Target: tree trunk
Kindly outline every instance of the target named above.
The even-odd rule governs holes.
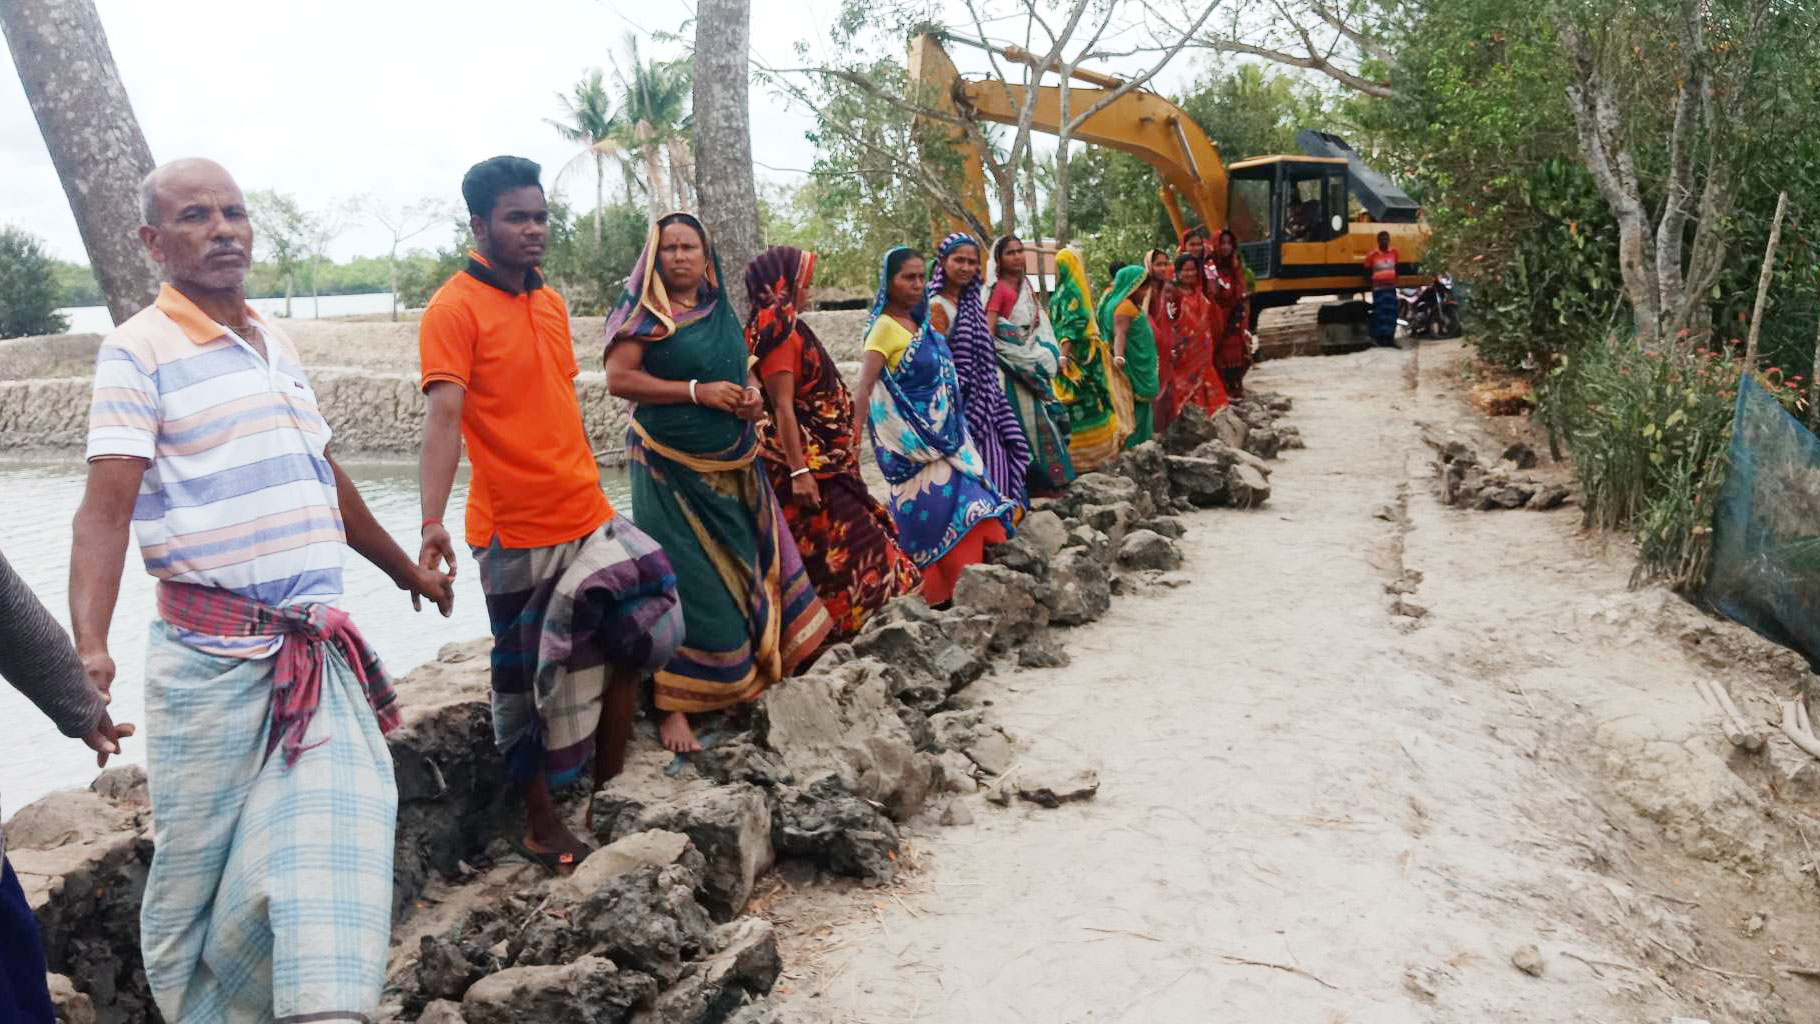
[[[1024,156],[1024,171],[1025,177],[1024,196],[1026,219],[1033,237],[1029,241],[1034,245],[1040,246],[1042,240],[1039,216],[1039,198],[1036,175],[1036,160],[1033,146],[1026,148]]]
[[[594,157],[597,175],[596,204],[594,213],[593,238],[596,251],[600,249],[602,241],[602,227],[604,204],[604,156],[597,152]]]
[[[703,222],[710,227],[720,257],[726,293],[743,322],[748,310],[744,289],[732,283],[742,281],[746,265],[759,254],[760,235],[751,148],[748,94],[749,0],[701,0],[697,10],[695,45],[696,76],[693,93],[695,186]]]
[[[398,319],[397,248],[398,243],[394,242],[389,254],[388,265],[388,277],[390,293],[390,317],[394,322]]]
[[[1051,200],[1054,217],[1054,241],[1058,251],[1071,242],[1071,228],[1069,222],[1069,198],[1070,176],[1069,151],[1071,135],[1068,129],[1070,118],[1070,69],[1063,69],[1058,88],[1058,124],[1055,177]]]
[[[648,217],[653,224],[668,212],[664,208],[664,191],[661,153],[653,137],[654,133],[649,123],[640,121],[636,128],[640,140],[640,155],[645,168]]]
[[[999,195],[1000,211],[999,236],[1014,234],[1017,229],[1018,218],[1017,211],[1017,178],[1018,168],[1013,165],[994,166],[989,168]],[[987,246],[991,244],[992,238],[983,239]]]
[[[116,324],[152,303],[161,277],[146,257],[135,231],[140,222],[139,185],[154,163],[121,81],[92,0],[0,0],[0,23],[24,89],[69,202],[91,264]]]
[[[1619,110],[1617,92],[1602,54],[1573,21],[1559,21],[1559,31],[1572,60],[1576,76],[1566,91],[1574,118],[1581,157],[1617,222],[1619,230],[1619,265],[1623,284],[1634,314],[1637,344],[1652,349],[1661,338],[1662,318],[1661,296],[1655,262],[1655,233],[1643,204],[1636,163]]]

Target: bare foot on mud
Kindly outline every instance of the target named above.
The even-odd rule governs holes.
[[[674,711],[667,714],[660,726],[660,736],[666,748],[675,753],[682,754],[699,752],[702,748],[683,712]]]

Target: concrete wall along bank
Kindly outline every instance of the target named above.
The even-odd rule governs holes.
[[[416,455],[422,432],[424,400],[418,389],[416,327],[413,322],[291,320],[282,325],[297,344],[324,413],[336,435],[336,450],[341,454]],[[0,341],[0,451],[43,450],[78,450],[84,447],[94,356],[102,338],[88,333]],[[576,318],[571,325],[578,363],[584,369],[575,383],[587,432],[596,453],[610,460],[622,453],[630,411],[625,403],[609,395],[600,362],[601,318]],[[866,314],[861,310],[806,314],[805,319],[840,362],[857,361]]]

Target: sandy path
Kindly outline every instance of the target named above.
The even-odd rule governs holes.
[[[1612,650],[1574,609],[1623,594],[1624,553],[1570,555],[1577,513],[1455,513],[1434,502],[1416,422],[1458,407],[1417,391],[1411,356],[1382,351],[1266,364],[1258,384],[1290,394],[1308,450],[1288,453],[1272,477],[1276,495],[1264,510],[1196,514],[1183,541],[1189,584],[1118,599],[1104,620],[1063,635],[1074,662],[1061,670],[1001,673],[976,683],[996,722],[1032,747],[1101,769],[1098,799],[1047,812],[1025,804],[1002,810],[971,798],[977,825],[925,831],[914,843],[914,871],[894,892],[785,898],[774,908],[788,933],[786,1003],[793,1019],[815,1022],[1153,1022],[1666,1021],[1693,1001],[1636,964],[1647,952],[1626,921],[1660,922],[1663,913],[1628,883],[1651,884],[1648,865],[1614,869],[1613,840],[1636,822],[1612,815],[1596,759],[1548,750],[1551,739],[1593,728],[1574,702],[1626,670],[1640,682],[1686,666],[1674,645],[1626,642],[1629,669],[1603,668]],[[1384,590],[1414,558],[1425,577],[1410,600],[1433,607],[1421,620],[1390,614]],[[1511,967],[1512,952],[1535,943],[1548,963],[1540,980]],[[1576,670],[1565,680],[1542,641],[1565,644]],[[1410,516],[1373,514],[1404,501]]]

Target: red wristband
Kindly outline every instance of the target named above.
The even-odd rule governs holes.
[[[442,519],[437,517],[431,517],[423,520],[420,527],[420,531],[430,525],[443,525]]]

